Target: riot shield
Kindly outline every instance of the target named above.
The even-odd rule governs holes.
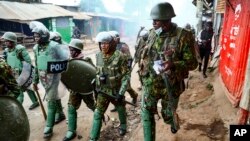
[[[83,60],[79,59],[73,59],[68,62],[68,66],[66,71],[62,73],[61,81],[64,83],[67,88],[75,92],[85,95],[91,94],[93,90],[91,83],[91,81],[95,78],[96,74],[96,70],[94,66],[93,66],[89,63]]]
[[[18,86],[19,86],[26,89],[30,87],[32,83],[34,75],[34,67],[30,64],[24,61],[22,61],[23,66],[21,74],[19,76],[16,80],[18,84]]]
[[[11,97],[7,96],[0,96],[0,123],[1,127],[0,134],[0,141],[27,141],[29,140],[30,132],[30,127],[28,118],[22,105],[15,99]]]

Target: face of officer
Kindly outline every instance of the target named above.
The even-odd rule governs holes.
[[[34,38],[36,43],[37,42],[39,45],[40,38],[40,34],[36,33],[34,33]]]
[[[5,40],[4,41],[4,42],[7,48],[8,47],[10,49],[14,48],[15,46],[14,42],[13,41]]]
[[[71,57],[74,58],[76,58],[81,52],[81,50],[71,47],[69,47]]]
[[[160,29],[158,28],[162,28],[162,30],[168,32],[170,30],[171,26],[171,19],[167,20],[160,20],[154,19],[153,22],[153,26],[155,30]]]
[[[100,44],[102,53],[104,54],[108,54],[109,53],[110,43],[108,42],[101,42]]]

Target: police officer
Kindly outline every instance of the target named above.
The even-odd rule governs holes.
[[[193,47],[194,39],[191,32],[179,27],[174,23],[170,22],[172,18],[176,16],[173,8],[171,4],[167,2],[162,2],[164,3],[159,3],[152,8],[150,15],[153,21],[153,28],[149,31],[149,35],[147,43],[144,49],[140,66],[140,72],[142,76],[143,89],[141,114],[144,132],[144,141],[155,141],[155,123],[154,114],[158,114],[157,107],[157,103],[160,98],[161,100],[162,108],[161,113],[165,123],[170,124],[172,133],[176,133],[179,129],[178,122],[178,116],[176,112],[177,107],[180,94],[185,90],[184,79],[188,77],[189,70],[196,69],[197,63],[195,56],[195,52]],[[153,65],[158,62],[162,62],[155,70]],[[166,86],[171,86],[169,88]]]
[[[17,44],[17,37],[15,33],[11,32],[5,32],[5,34],[1,37],[5,40],[5,44],[7,47],[5,50],[7,57],[7,64],[11,66],[12,72],[16,79],[20,76],[21,73],[23,68],[23,64],[22,61],[24,61],[30,64],[31,64],[31,59],[25,47],[19,44]],[[39,104],[36,96],[33,90],[28,89],[23,87],[20,92],[20,94],[18,98],[19,103],[23,103],[24,98],[24,94],[22,94],[26,91],[28,94],[32,102],[32,105],[28,108],[31,110],[39,106]]]
[[[20,95],[20,91],[21,91],[19,86],[18,86],[16,81],[12,73],[12,72],[11,68],[3,58],[0,58],[0,95],[5,95],[10,96],[16,98]]]
[[[122,42],[120,42],[120,36],[118,32],[116,31],[110,31],[109,33],[111,34],[115,41],[116,45],[116,50],[121,51],[128,59],[128,66],[130,69],[131,72],[132,70],[132,63],[133,59],[128,46],[126,43]],[[129,93],[131,98],[132,98],[132,103],[135,104],[136,104],[138,95],[138,93],[134,91],[132,87],[131,88],[131,84],[129,80],[127,88],[127,92]],[[116,110],[115,108],[111,110],[111,112],[115,112]]]
[[[37,43],[33,48],[35,56],[36,72],[35,70],[36,73],[34,81],[34,89],[38,90],[37,85],[39,83],[39,79],[45,89],[47,104],[47,115],[46,126],[44,130],[44,138],[47,138],[52,136],[53,132],[53,127],[54,125],[56,112],[58,108],[58,106],[57,102],[60,101],[60,97],[58,93],[58,88],[61,77],[61,72],[65,71],[67,65],[63,64],[69,57],[69,51],[65,50],[61,46],[61,45],[56,42],[52,41],[49,40],[50,35],[48,29],[43,26],[37,26],[32,29],[32,31],[34,34],[35,40]],[[61,67],[56,67],[59,66]]]
[[[61,99],[57,99],[56,102],[57,108],[55,118],[55,124],[57,124],[62,121],[66,119],[65,115],[63,111],[62,102],[61,104]],[[62,45],[61,47],[66,47],[66,43],[65,45],[63,41],[62,42],[62,37],[60,33],[58,32],[50,32],[50,40],[53,41],[54,41]]]
[[[146,42],[148,38],[148,31],[143,28],[145,27],[142,27],[140,31],[139,32],[139,33],[135,47],[134,62],[134,63],[138,63],[138,67],[139,66],[141,58],[141,55],[144,48],[146,44]],[[142,88],[141,83],[138,88],[139,92]],[[139,78],[141,77],[138,72]]]
[[[127,88],[128,81],[130,80],[130,74],[128,66],[128,62],[126,56],[122,53],[120,51],[116,50],[116,46],[110,33],[106,32],[101,32],[97,35],[96,40],[99,44],[100,52],[96,54],[96,65],[97,69],[96,82],[96,88],[108,94],[116,97],[115,99],[111,99],[106,96],[102,94],[97,94],[97,101],[96,108],[94,114],[93,123],[90,136],[91,141],[94,141],[99,139],[103,116],[108,107],[110,102],[114,104],[118,112],[120,122],[119,133],[122,137],[126,132],[126,110],[124,100],[124,95]]]
[[[72,91],[70,91],[70,94],[68,104],[68,130],[63,140],[66,141],[72,140],[72,139],[76,137],[77,119],[77,109],[79,109],[82,100],[84,101],[88,108],[94,111],[95,107],[95,103],[92,92],[91,94],[83,94]],[[92,61],[91,58],[88,57],[84,58],[84,56],[82,52],[84,46],[82,41],[78,39],[72,39],[69,45],[70,52],[72,60],[73,59],[82,59],[82,60],[90,63],[90,64],[94,66]]]

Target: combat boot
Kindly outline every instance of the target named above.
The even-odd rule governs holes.
[[[118,107],[117,105],[117,109],[120,122],[119,134],[120,136],[124,136],[126,133],[126,127],[127,129],[126,120],[127,122],[126,117],[126,111],[125,107],[119,105]]]
[[[48,138],[52,136],[53,134],[53,128],[55,119],[56,107],[56,101],[52,100],[51,100],[47,102],[48,106],[48,114],[46,122],[46,126],[44,130],[44,138]]]
[[[29,107],[29,110],[31,110],[39,106],[38,100],[34,92],[35,91],[30,90],[27,90],[28,95],[31,100],[33,104]]]
[[[59,100],[56,100],[56,105],[57,105],[56,109],[57,107],[56,111],[55,120],[55,124],[56,124],[66,119],[65,114],[63,113],[63,109],[60,98]]]
[[[64,136],[63,141],[69,141],[75,138],[76,136],[77,120],[77,113],[75,108],[71,105],[69,105],[68,108],[68,130],[65,137]]]

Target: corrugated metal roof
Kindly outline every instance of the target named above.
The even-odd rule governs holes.
[[[74,14],[73,13],[58,6],[53,5],[49,4],[30,4],[15,2],[0,1],[0,19],[1,19],[18,22],[23,23],[28,22],[34,20],[46,18],[57,17],[61,17],[72,16],[73,18]]]
[[[124,17],[111,15],[109,14],[101,13],[97,13],[85,12],[81,12],[83,13],[93,17],[103,17],[115,19],[128,20],[130,19]]]
[[[74,14],[73,18],[79,20],[89,20],[93,17],[86,15],[88,14],[86,14],[82,12],[73,12],[71,13],[75,13]]]

